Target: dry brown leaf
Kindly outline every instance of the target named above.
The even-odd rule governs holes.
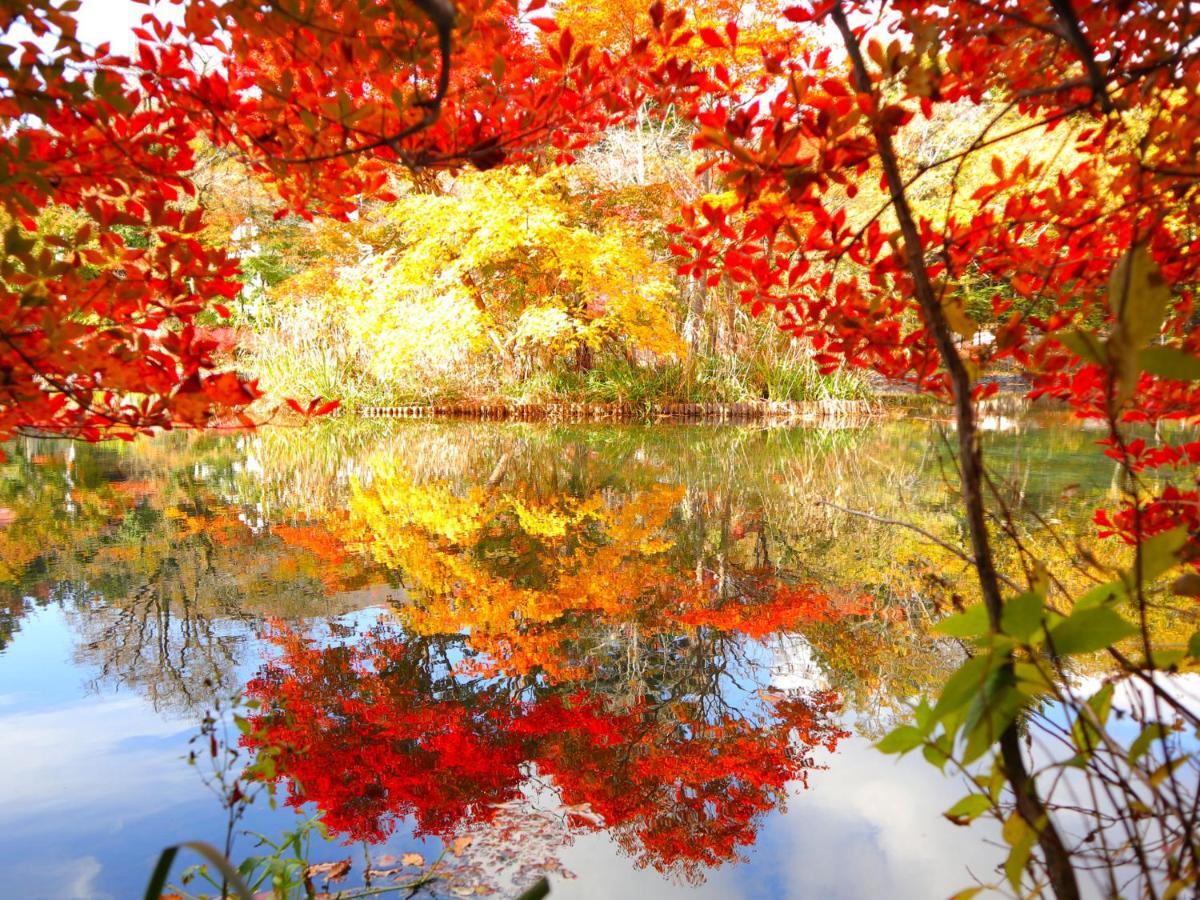
[[[365,876],[370,879],[385,879],[400,876],[403,872],[402,868],[397,868],[375,869],[368,869]]]
[[[473,838],[469,836],[464,836],[455,839],[450,846],[449,851],[456,856],[461,856],[463,852],[473,844]]]
[[[305,871],[306,879],[322,876],[328,881],[337,881],[345,878],[351,870],[352,865],[350,857],[342,860],[334,862],[321,863],[308,866]]]
[[[425,858],[421,853],[410,852],[404,854],[401,859],[401,863],[405,866],[424,867],[425,863]]]

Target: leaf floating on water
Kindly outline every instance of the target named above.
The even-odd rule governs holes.
[[[474,840],[471,836],[464,836],[455,839],[450,845],[449,852],[455,856],[460,856],[473,844]]]
[[[351,859],[347,858],[340,861],[314,864],[307,867],[305,871],[306,880],[323,876],[327,882],[343,880],[350,873],[352,866]]]
[[[425,867],[425,858],[421,853],[410,852],[404,854],[401,859],[401,864],[405,866],[421,867]]]
[[[368,869],[365,874],[368,879],[384,880],[389,879],[398,880],[411,878],[411,873],[409,873],[402,867],[397,866],[384,869]]]

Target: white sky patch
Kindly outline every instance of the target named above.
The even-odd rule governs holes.
[[[151,6],[131,0],[83,0],[77,17],[80,40],[95,47],[104,42],[110,42],[115,53],[126,53],[133,49],[136,40],[132,30],[139,25],[142,16],[151,11]],[[166,7],[158,12],[160,18],[167,18],[166,12],[171,8]]]

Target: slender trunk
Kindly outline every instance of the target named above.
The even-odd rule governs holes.
[[[689,285],[689,305],[684,327],[684,332],[690,351],[693,356],[700,354],[703,334],[703,325],[706,303],[705,304],[707,290],[703,280],[692,279]]]
[[[871,122],[890,194],[904,240],[904,248],[918,303],[952,384],[963,497],[977,575],[992,629],[999,631],[1003,601],[988,532],[984,502],[984,469],[969,375],[957,347],[925,265],[920,234],[907,199],[891,135],[876,117]],[[999,744],[1005,773],[1012,788],[1020,816],[1037,832],[1054,893],[1059,900],[1079,900],[1079,889],[1069,853],[1038,794],[1035,782],[1029,775],[1020,746],[1019,734],[1014,723],[1000,737]],[[858,40],[849,26],[841,0],[837,0],[831,12],[852,62],[856,89],[861,93],[876,98]]]
[[[576,344],[575,357],[575,367],[577,372],[588,372],[593,366],[593,354],[590,346],[584,343]]]

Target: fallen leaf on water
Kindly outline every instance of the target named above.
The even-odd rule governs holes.
[[[377,858],[375,862],[379,866],[384,868],[393,866],[397,861],[397,857],[390,854],[384,854]]]
[[[471,846],[473,842],[473,838],[469,836],[455,838],[450,847],[450,852],[456,856],[461,856],[463,852]]]
[[[326,881],[337,881],[346,877],[351,869],[351,859],[347,858],[340,861],[315,864],[307,867],[305,871],[306,880],[318,876],[324,876]]]
[[[404,853],[401,859],[402,865],[407,866],[423,867],[425,864],[425,859],[423,855],[415,852]]]
[[[370,879],[385,879],[404,874],[402,868],[394,867],[396,868],[376,869],[368,869],[365,876]]]

